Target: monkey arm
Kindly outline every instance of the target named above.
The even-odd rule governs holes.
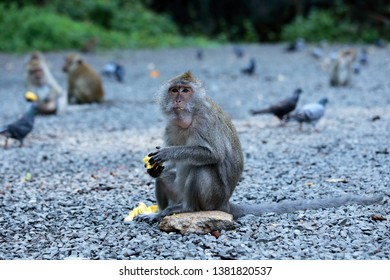
[[[169,160],[176,161],[185,161],[191,164],[196,165],[202,165],[215,164],[220,160],[216,154],[209,148],[202,146],[170,146],[168,147],[162,148],[155,152],[149,154],[150,158],[149,163],[152,164],[156,162],[161,163],[165,162]]]

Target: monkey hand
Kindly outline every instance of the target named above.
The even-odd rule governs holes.
[[[145,163],[145,167],[147,172],[150,176],[155,178],[160,176],[165,167],[164,167],[162,163],[154,162],[151,161],[152,158],[149,153],[149,155],[145,156],[143,160]]]
[[[157,151],[150,153],[146,156],[150,157],[149,162],[150,164],[154,164],[157,163],[161,165],[162,163],[167,161],[171,159],[175,151],[175,149],[173,149],[170,147],[166,147],[162,148],[158,146],[157,148],[156,146]]]

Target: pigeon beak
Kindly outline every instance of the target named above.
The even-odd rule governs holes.
[[[38,100],[38,96],[34,93],[30,91],[27,91],[25,94],[25,99],[30,102],[34,102]]]

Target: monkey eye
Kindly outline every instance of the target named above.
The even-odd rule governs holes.
[[[174,93],[178,93],[180,91],[176,88],[171,88],[170,91]]]
[[[187,88],[183,88],[182,92],[187,93],[191,91]]]

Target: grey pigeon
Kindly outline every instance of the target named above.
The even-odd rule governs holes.
[[[22,115],[19,119],[12,123],[0,128],[0,134],[6,137],[4,145],[4,149],[7,149],[8,145],[8,139],[11,138],[18,140],[20,143],[20,147],[22,147],[24,138],[33,130],[34,124],[35,115],[37,111],[37,105],[35,101],[37,101],[37,96],[35,95],[34,99],[30,99],[30,98],[26,96],[27,101],[33,102],[26,113]]]
[[[203,60],[203,55],[204,57],[203,53],[203,50],[199,49],[198,49],[196,53],[196,58],[199,60]]]
[[[284,125],[285,121],[285,116],[291,112],[295,109],[301,93],[302,93],[302,89],[298,88],[297,88],[290,97],[287,98],[282,100],[277,103],[272,105],[267,108],[259,110],[252,110],[250,111],[252,115],[263,114],[272,114],[276,116],[281,122],[281,125]]]
[[[123,82],[125,73],[125,71],[124,67],[119,64],[114,62],[111,62],[104,65],[102,72],[101,71],[102,75],[109,77],[115,77],[118,82]]]
[[[377,46],[379,48],[386,48],[386,43],[383,39],[379,38],[377,38],[377,40],[376,38],[374,42],[375,46]]]
[[[255,59],[253,58],[252,57],[249,63],[249,66],[248,67],[241,70],[243,74],[249,75],[253,75],[255,72],[255,67],[256,67],[255,63]]]
[[[353,64],[353,70],[355,74],[359,74],[362,68],[362,66],[364,66],[368,64],[368,52],[366,48],[363,48],[358,55],[358,57],[354,63]]]
[[[289,52],[302,51],[305,47],[305,40],[302,38],[297,38],[296,40],[292,42],[286,47],[286,51]]]
[[[319,59],[320,59],[324,56],[324,52],[322,48],[320,47],[316,47],[312,49],[311,54],[314,58]]]
[[[241,58],[243,57],[245,53],[242,47],[238,46],[234,46],[233,48],[233,52],[236,56],[237,58]]]
[[[360,51],[359,55],[358,60],[361,65],[367,65],[368,63],[368,52],[366,48],[364,48]]]
[[[293,120],[298,121],[300,130],[302,129],[302,124],[305,123],[310,123],[317,133],[319,131],[316,127],[316,125],[320,119],[324,116],[326,105],[328,103],[328,99],[326,97],[322,97],[317,103],[312,103],[304,105],[301,109],[298,109],[296,113],[291,114],[287,116],[286,121],[290,121]]]

